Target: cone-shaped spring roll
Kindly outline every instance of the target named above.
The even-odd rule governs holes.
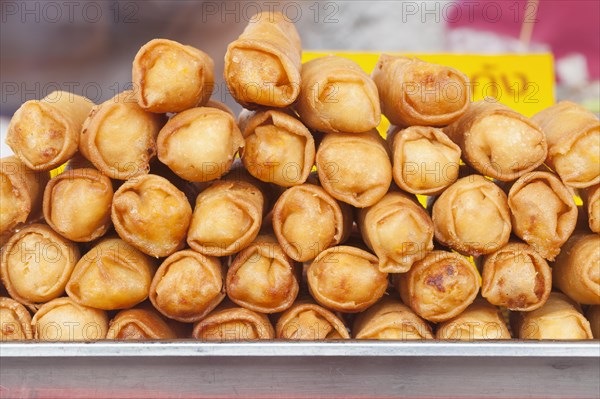
[[[212,94],[214,83],[213,60],[205,53],[195,48],[168,39],[154,39],[142,46],[134,58],[132,70],[132,80],[136,92],[138,104],[145,110],[156,113],[179,112],[206,103]]]
[[[515,312],[511,313],[511,325],[514,336],[520,339],[549,340],[570,340],[593,339],[589,321],[583,316],[579,307],[563,294],[557,292],[553,292],[546,303],[539,309],[529,312]]]
[[[311,133],[298,119],[282,111],[270,110],[260,112],[241,114],[240,123],[245,142],[241,157],[244,165],[251,175],[265,182],[274,183],[283,187],[288,187],[304,183],[310,174],[315,158],[315,144]]]
[[[539,124],[546,137],[548,144],[548,156],[545,163],[557,172],[563,182],[571,187],[584,188],[600,183],[600,170],[598,166],[600,162],[600,122],[597,116],[580,105],[567,101],[563,101],[538,113],[531,118]]]
[[[435,237],[439,242],[452,248],[461,253],[476,256],[493,252],[505,245],[509,240],[511,229],[510,213],[505,193],[494,183],[479,175],[472,175],[460,179],[445,190],[434,203],[432,214],[435,232]]]
[[[148,173],[150,168],[149,163],[156,154],[156,139],[160,130],[164,123],[164,117],[144,110],[137,104],[134,92],[130,90],[123,92],[101,104],[93,108],[83,125],[80,137],[79,149],[83,155],[93,163],[96,168],[104,174],[114,179],[126,180],[130,178]]]
[[[152,281],[149,297],[154,307],[166,317],[183,322],[194,322],[200,320],[216,307],[225,297],[225,275],[220,262],[217,258],[200,254],[191,250],[183,250],[171,255],[161,264]]]
[[[586,312],[586,316],[590,324],[594,339],[600,339],[600,305],[596,305],[594,306],[590,306]]]
[[[382,112],[394,125],[405,126],[417,125],[430,126],[445,126],[459,118],[466,110],[469,104],[469,90],[467,77],[456,69],[423,61],[419,59],[382,54],[374,70],[372,75],[380,96]]]
[[[6,142],[18,158],[30,169],[47,171],[57,167],[64,163],[77,152],[82,125],[94,105],[89,99],[65,91],[54,91],[41,100],[31,100],[24,103],[15,113],[8,127]]]
[[[344,204],[340,204],[324,190],[318,186],[310,184],[304,184],[287,189],[278,199],[273,209],[272,223],[275,234],[284,251],[294,260],[303,262],[313,259],[324,250],[342,242],[349,236],[352,226],[352,215],[350,209]]]
[[[150,285],[156,266],[152,258],[142,253],[119,238],[110,238],[101,241],[82,257],[75,267],[66,287],[66,291],[70,298],[79,304],[99,309],[110,310],[129,308],[145,300],[148,296]]]
[[[46,225],[40,224],[32,224],[25,227],[14,234],[2,249],[2,257],[0,263],[0,276],[4,285],[11,297],[26,305],[47,302],[62,295],[73,270],[80,257],[79,250],[75,244],[65,239]]]
[[[329,55],[309,61],[302,66],[301,83],[301,90],[295,107],[301,119],[309,128],[327,133],[363,133],[373,129],[379,125],[381,114],[378,94],[376,85],[366,73],[354,61],[333,55]]]
[[[353,333],[354,338],[359,339],[398,340],[414,340],[433,339],[431,328],[425,321],[418,316],[408,307],[403,304],[399,301],[391,298],[383,298],[383,299],[362,313],[358,314],[354,322]]]
[[[232,115],[217,108],[205,107],[199,107],[186,110],[172,117],[160,131],[157,142],[159,160],[166,165],[181,178],[196,182],[203,182],[217,179],[229,171],[238,150],[245,144],[240,131]]]
[[[439,325],[436,334],[437,339],[468,341],[479,340],[511,339],[511,335],[499,309],[482,299],[477,299],[459,315]]]
[[[596,234],[575,234],[566,243],[554,263],[552,268],[554,285],[573,300],[581,304],[600,305],[600,235]]]
[[[0,235],[9,234],[18,224],[37,218],[40,214],[44,189],[49,177],[47,172],[35,172],[26,167],[17,157],[12,156],[0,159],[0,191],[2,199],[0,202]]]
[[[80,242],[89,242],[104,235],[111,225],[111,206],[113,198],[113,188],[110,179],[95,169],[85,168],[65,171],[48,182],[44,192],[43,208],[45,220],[56,232],[73,241]]]
[[[168,256],[184,246],[186,235],[192,214],[192,209],[184,193],[179,190],[165,178],[156,175],[148,174],[125,182],[115,193],[112,205],[111,217],[116,230],[121,238],[144,253],[156,257]]]
[[[69,298],[63,297],[53,300],[41,306],[32,319],[32,326],[34,333],[34,339],[42,341],[93,341],[105,338],[108,330],[108,317],[105,311],[78,304]]]
[[[416,200],[403,193],[396,191],[391,191],[382,198],[378,203],[368,208],[364,208],[359,211],[357,220],[363,240],[375,253],[379,259],[379,269],[384,272],[393,273],[403,273],[408,271],[413,263],[423,258],[427,253],[433,249],[433,242],[434,228],[431,219],[426,211]]]
[[[480,279],[477,269],[470,263],[468,259],[458,254],[451,252],[436,250],[427,254],[425,258],[415,263],[407,273],[398,275],[396,282],[403,302],[424,319],[434,322],[442,322],[450,319],[458,315],[474,301],[480,288]]]
[[[586,206],[586,210],[588,215],[589,226],[592,232],[600,233],[600,184],[587,189],[587,190],[584,196]]]
[[[177,334],[162,318],[158,313],[152,310],[141,308],[137,308],[120,311],[110,322],[107,334],[107,339],[120,340],[144,340],[173,339],[177,338]]]
[[[485,257],[483,265],[482,282],[482,296],[488,300],[491,304],[504,307],[514,311],[531,311],[541,307],[546,301],[552,289],[552,272],[546,261],[536,252],[534,248],[526,244],[513,242],[508,244],[497,251]]]
[[[257,312],[266,313],[275,313],[284,311],[292,305],[299,291],[299,283],[300,271],[294,261],[286,255],[273,236],[259,236],[256,240],[237,255],[228,269],[226,281],[226,290],[229,298],[238,305]]]
[[[0,297],[0,342],[20,340],[29,340],[33,338],[33,334],[31,324],[31,316],[25,307],[18,302],[10,298],[4,297]]]
[[[255,186],[245,181],[237,180],[222,180],[214,183],[197,197],[196,204],[189,229],[187,241],[189,246],[196,251],[210,256],[228,256],[240,251],[245,248],[257,237],[261,227],[265,200],[261,191]]]
[[[286,311],[279,318],[276,325],[276,338],[294,340],[314,340],[337,339],[349,339],[350,335],[342,320],[329,310],[314,303],[309,300],[300,300],[295,303]]]
[[[336,311],[352,313],[361,312],[378,301],[384,295],[388,285],[388,274],[379,270],[379,259],[370,253],[355,247],[345,246],[336,246],[321,252],[308,268],[307,273],[308,286],[311,294],[316,301],[323,306]]]
[[[571,235],[576,226],[578,211],[573,196],[573,191],[562,184],[560,180],[552,173],[540,171],[535,171],[521,176],[513,185],[508,194],[508,204],[511,211],[511,217],[513,232],[519,237],[529,244],[545,258],[551,260],[560,252],[560,248]]]
[[[244,308],[231,306],[230,304],[224,304],[197,323],[195,324],[192,335],[193,338],[205,341],[217,341],[221,342],[230,341],[241,341],[254,340],[273,339],[275,335],[274,330],[267,316]]]
[[[536,123],[504,105],[483,100],[472,104],[463,116],[445,129],[446,135],[461,147],[463,160],[482,174],[503,181],[513,181],[522,175],[535,169],[543,163],[546,158],[548,150],[545,136]]]
[[[387,139],[392,149],[393,177],[396,184],[402,189],[413,194],[432,195],[438,194],[451,184],[458,179],[461,149],[445,135],[442,130],[433,127],[413,126],[402,130],[398,127],[392,126],[388,131]]]
[[[357,134],[329,134],[324,137],[319,146],[316,156],[316,164],[320,182],[325,190],[332,196],[337,199],[359,208],[371,206],[377,202],[388,192],[392,179],[392,167],[386,143],[376,130],[365,133]]]
[[[269,11],[260,13],[252,17],[242,34],[236,40],[229,44],[225,58],[224,77],[230,92],[237,102],[248,108],[254,108],[258,105],[281,108],[291,105],[296,99],[300,91],[301,41],[295,26],[282,13]]]

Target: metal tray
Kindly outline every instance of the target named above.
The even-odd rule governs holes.
[[[600,341],[552,342],[511,341],[487,342],[395,342],[367,341],[203,343],[196,341],[130,342],[100,342],[92,343],[0,343],[0,398],[31,397],[131,398],[198,397],[283,397],[287,398],[344,397],[424,397],[569,398],[596,398],[600,396]]]

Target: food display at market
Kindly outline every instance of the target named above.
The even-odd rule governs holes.
[[[563,101],[529,118],[490,99],[471,102],[468,78],[459,70],[407,57],[383,54],[373,71],[366,71],[353,61],[333,54],[302,63],[302,46],[296,27],[280,13],[258,14],[227,50],[223,71],[215,70],[213,60],[199,49],[166,39],[151,40],[132,56],[132,88],[100,104],[63,90],[22,104],[9,123],[6,141],[15,155],[0,159],[1,198],[0,205],[0,340],[75,341],[189,339],[214,342],[268,340],[415,340],[600,339],[600,120],[580,105]],[[212,98],[215,74],[223,74],[231,94],[244,109],[236,116],[226,105]],[[383,116],[392,123],[386,133],[377,131]]]

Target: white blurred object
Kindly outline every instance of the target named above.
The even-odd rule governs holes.
[[[489,32],[467,28],[457,28],[446,32],[446,47],[449,52],[466,53],[496,54],[511,53],[534,53],[551,52],[550,47],[544,44],[532,43],[527,46],[520,39]]]
[[[0,158],[3,158],[9,156],[13,154],[12,150],[8,146],[5,142],[7,129],[8,129],[8,125],[10,121],[10,119],[5,117],[0,117],[0,137],[1,141],[0,146]]]
[[[578,53],[573,53],[556,61],[556,72],[562,83],[567,86],[574,87],[580,87],[586,85],[589,80],[589,74],[586,57],[582,54]]]

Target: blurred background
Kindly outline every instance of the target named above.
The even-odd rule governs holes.
[[[240,109],[226,92],[222,77],[223,60],[227,45],[239,35],[248,21],[258,11],[280,11],[297,24],[305,49],[388,51],[414,53],[531,53],[550,52],[554,54],[557,83],[556,98],[576,101],[598,113],[600,92],[600,0],[503,0],[365,1],[170,1],[163,0],[125,1],[16,1],[2,0],[0,31],[0,111],[3,131],[8,120],[22,102],[43,97],[58,88],[87,96],[98,104],[127,88],[131,80],[131,63],[139,47],[152,38],[167,38],[194,46],[208,53],[214,59],[217,82],[214,98],[226,102],[236,110]]]

